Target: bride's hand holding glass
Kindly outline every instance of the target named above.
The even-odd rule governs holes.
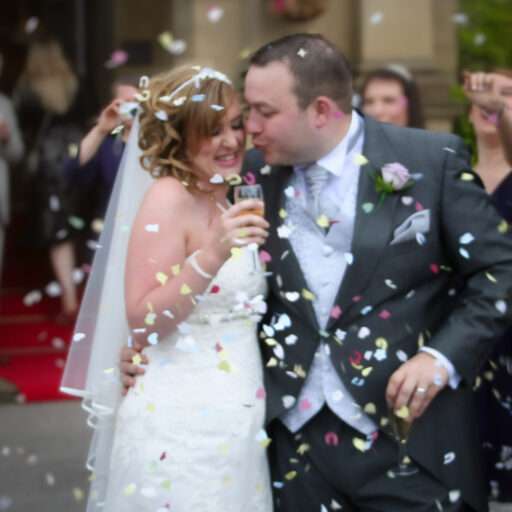
[[[262,216],[255,213],[262,210],[264,206],[262,201],[255,199],[249,199],[237,203],[225,210],[219,218],[215,220],[209,232],[208,239],[205,244],[204,251],[213,255],[221,261],[224,261],[230,257],[232,248],[255,244],[259,246],[264,244],[268,235],[269,224]]]

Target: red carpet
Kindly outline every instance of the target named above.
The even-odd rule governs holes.
[[[69,395],[63,395],[58,390],[66,357],[68,344],[72,334],[73,325],[60,325],[54,321],[60,307],[59,298],[49,298],[44,293],[44,286],[54,279],[49,268],[47,252],[42,250],[36,251],[19,245],[15,239],[20,227],[13,223],[8,231],[0,296],[0,379],[15,385],[18,390],[17,400],[22,401],[37,401],[70,399]],[[43,291],[43,300],[30,306],[25,305],[22,300],[28,292],[38,289]]]
[[[41,304],[28,307],[22,303],[23,295],[15,290],[1,296],[0,315],[0,378],[15,384],[19,392],[18,400],[25,401],[60,400],[69,398],[58,391],[67,352],[67,348],[72,332],[72,325],[57,325],[53,320],[58,308],[58,300],[45,298]]]

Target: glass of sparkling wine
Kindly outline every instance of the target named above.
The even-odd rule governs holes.
[[[262,185],[254,184],[256,185],[239,185],[234,188],[234,202],[238,203],[244,200],[251,199],[256,199],[264,202]],[[249,247],[252,258],[252,267],[253,272],[259,272],[261,269],[258,252],[258,248],[254,245]],[[243,215],[253,215],[264,216],[264,207],[258,208],[244,210]]]
[[[419,472],[418,468],[413,463],[409,457],[407,451],[407,443],[412,425],[412,421],[398,416],[396,412],[393,408],[389,408],[388,416],[398,447],[398,458],[399,458],[397,466],[388,471],[388,475],[393,478],[411,476]]]

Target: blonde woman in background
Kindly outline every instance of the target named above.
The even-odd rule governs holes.
[[[34,246],[48,249],[52,267],[61,289],[61,320],[71,320],[78,310],[78,299],[73,274],[75,259],[72,241],[76,226],[73,217],[78,207],[75,201],[65,189],[65,181],[63,175],[63,163],[67,157],[75,152],[81,137],[81,127],[84,121],[83,107],[78,100],[79,83],[58,41],[49,36],[32,42],[29,48],[25,67],[15,92],[17,105],[28,151],[27,167],[35,182],[34,195],[30,200],[31,216],[29,231],[26,236]]]

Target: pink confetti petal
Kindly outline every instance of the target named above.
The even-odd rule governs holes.
[[[378,316],[382,319],[385,320],[389,319],[391,317],[391,313],[387,310],[382,310],[379,314]]]
[[[440,268],[438,264],[433,263],[433,264],[430,265],[430,269],[432,273],[437,274],[440,272]]]
[[[299,408],[301,411],[305,411],[311,408],[312,406],[311,402],[307,399],[302,399],[299,403]]]
[[[112,69],[120,66],[124,64],[128,61],[128,54],[126,51],[122,50],[115,50],[111,55],[109,60],[105,63],[105,67],[110,68]]]
[[[220,287],[217,285],[213,285],[210,290],[210,293],[215,294],[219,293],[220,291]]]
[[[342,309],[337,305],[332,308],[330,315],[332,318],[337,319],[342,315]]]
[[[272,259],[271,254],[264,250],[261,250],[259,253],[259,257],[261,262],[264,263],[268,263],[273,260]]]
[[[264,400],[266,397],[266,392],[264,388],[265,387],[261,387],[257,389],[256,394],[256,398]]]
[[[356,303],[361,301],[362,297],[363,296],[355,296],[351,299],[354,300],[352,301]]]
[[[252,185],[256,184],[256,178],[254,174],[250,171],[246,173],[243,178],[244,182],[248,185]]]
[[[416,211],[420,211],[424,210],[424,206],[418,201],[416,201],[415,207]]]
[[[332,446],[338,446],[339,442],[339,438],[337,434],[334,432],[327,432],[324,437],[324,441],[327,445]]]

